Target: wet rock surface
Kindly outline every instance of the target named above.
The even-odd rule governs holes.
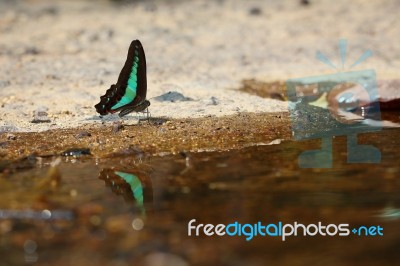
[[[290,121],[287,113],[263,114],[248,114],[244,113],[223,118],[212,117],[193,119],[169,120],[161,120],[157,118],[143,121],[136,125],[124,125],[124,121],[111,124],[86,126],[76,129],[53,130],[37,133],[12,133],[17,138],[10,142],[5,134],[0,135],[0,142],[7,142],[4,159],[15,159],[35,153],[41,155],[58,154],[68,149],[78,146],[89,148],[94,156],[99,157],[108,156],[113,153],[120,153],[132,146],[140,147],[143,152],[152,154],[177,153],[184,150],[189,151],[237,149],[248,143],[268,142],[278,138],[290,138]],[[77,139],[77,132],[90,132],[90,136]]]

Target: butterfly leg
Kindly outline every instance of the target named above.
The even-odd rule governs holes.
[[[148,108],[146,108],[147,120],[150,125],[150,123],[151,113],[150,113]]]
[[[146,117],[149,124],[150,124],[150,120],[151,114],[148,109],[147,107],[146,110],[141,112],[141,113],[146,114]]]
[[[138,120],[138,124],[140,124],[140,117],[139,112],[136,112],[136,117]]]

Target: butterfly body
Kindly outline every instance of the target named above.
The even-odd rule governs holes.
[[[139,40],[133,40],[130,45],[126,61],[118,78],[117,83],[110,86],[105,95],[100,97],[100,102],[95,105],[96,111],[101,115],[106,115],[111,113],[120,112],[119,115],[121,117],[131,112],[143,112],[151,103],[146,99],[147,88],[146,65],[145,53],[144,52],[143,47]]]

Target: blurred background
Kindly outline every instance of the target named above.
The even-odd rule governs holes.
[[[400,31],[399,22],[400,0],[369,1],[363,0],[300,0],[262,1],[250,0],[56,1],[44,0],[4,1],[0,2],[0,132],[36,131],[102,123],[93,107],[111,84],[115,83],[125,60],[130,41],[140,39],[147,57],[148,99],[174,90],[191,100],[172,102],[151,101],[152,117],[166,117],[178,125],[184,136],[177,143],[175,152],[181,151],[179,145],[197,133],[210,132],[208,136],[229,138],[233,143],[246,148],[170,154],[146,157],[139,147],[128,145],[133,142],[141,143],[140,129],[149,129],[161,140],[164,132],[177,129],[167,124],[125,128],[117,126],[115,132],[108,127],[108,134],[86,132],[73,133],[73,141],[78,144],[90,142],[94,149],[101,150],[104,143],[113,144],[112,138],[121,138],[128,148],[121,151],[120,157],[94,158],[90,157],[58,159],[56,164],[51,156],[32,155],[13,162],[0,160],[0,265],[19,265],[30,263],[41,265],[143,265],[160,266],[213,265],[321,265],[394,265],[399,259],[400,230],[398,131],[388,130],[360,137],[360,142],[374,145],[382,151],[382,164],[346,164],[347,141],[343,136],[334,140],[334,169],[300,169],[297,163],[298,155],[303,151],[319,147],[319,140],[303,143],[283,138],[291,133],[289,123],[276,128],[263,114],[248,121],[246,112],[279,112],[274,122],[287,114],[287,101],[241,90],[246,79],[269,84],[285,84],[286,79],[344,72],[369,48],[374,55],[351,70],[374,69],[379,82],[398,79],[400,64]],[[385,237],[294,237],[284,243],[278,238],[258,237],[248,243],[243,237],[187,237],[187,224],[192,218],[205,223],[258,222],[349,223],[353,226],[384,226]],[[23,135],[1,134],[0,147],[5,157],[13,141],[30,145]],[[186,124],[172,118],[207,117],[204,128],[198,129],[189,120]],[[347,55],[343,70],[338,47],[339,39],[347,39]],[[271,143],[254,143],[254,135],[279,136]],[[44,123],[32,123],[33,112],[47,113],[49,120]],[[333,68],[316,60],[316,51],[321,51],[338,69]],[[252,132],[252,126],[265,123],[273,128],[267,132]],[[398,82],[384,87],[390,89],[386,95],[399,97]],[[214,121],[229,114],[238,114],[226,120]],[[233,121],[248,128],[236,130]],[[141,196],[133,193],[136,188],[144,188]],[[40,148],[52,150],[46,142]],[[65,132],[58,131],[62,143]],[[24,153],[24,146],[14,151]],[[67,153],[83,153],[78,150]]]

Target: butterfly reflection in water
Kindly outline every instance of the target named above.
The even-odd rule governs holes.
[[[129,171],[116,169],[112,168],[106,168],[101,171],[99,175],[99,179],[104,180],[107,186],[111,188],[112,192],[118,195],[122,195],[126,202],[129,203],[129,202],[133,203],[138,207],[142,214],[146,213],[145,206],[149,207],[149,205],[153,200],[153,194],[152,183],[150,178],[147,174],[137,171],[133,172]]]
[[[111,114],[120,111],[119,116],[122,117],[132,112],[143,112],[147,109],[147,116],[149,115],[148,106],[150,106],[150,102],[146,98],[147,89],[146,66],[146,62],[145,55],[142,44],[139,40],[133,40],[130,45],[126,61],[119,75],[117,83],[112,85],[106,92],[106,94],[100,97],[100,102],[95,105],[96,111],[101,115]]]

